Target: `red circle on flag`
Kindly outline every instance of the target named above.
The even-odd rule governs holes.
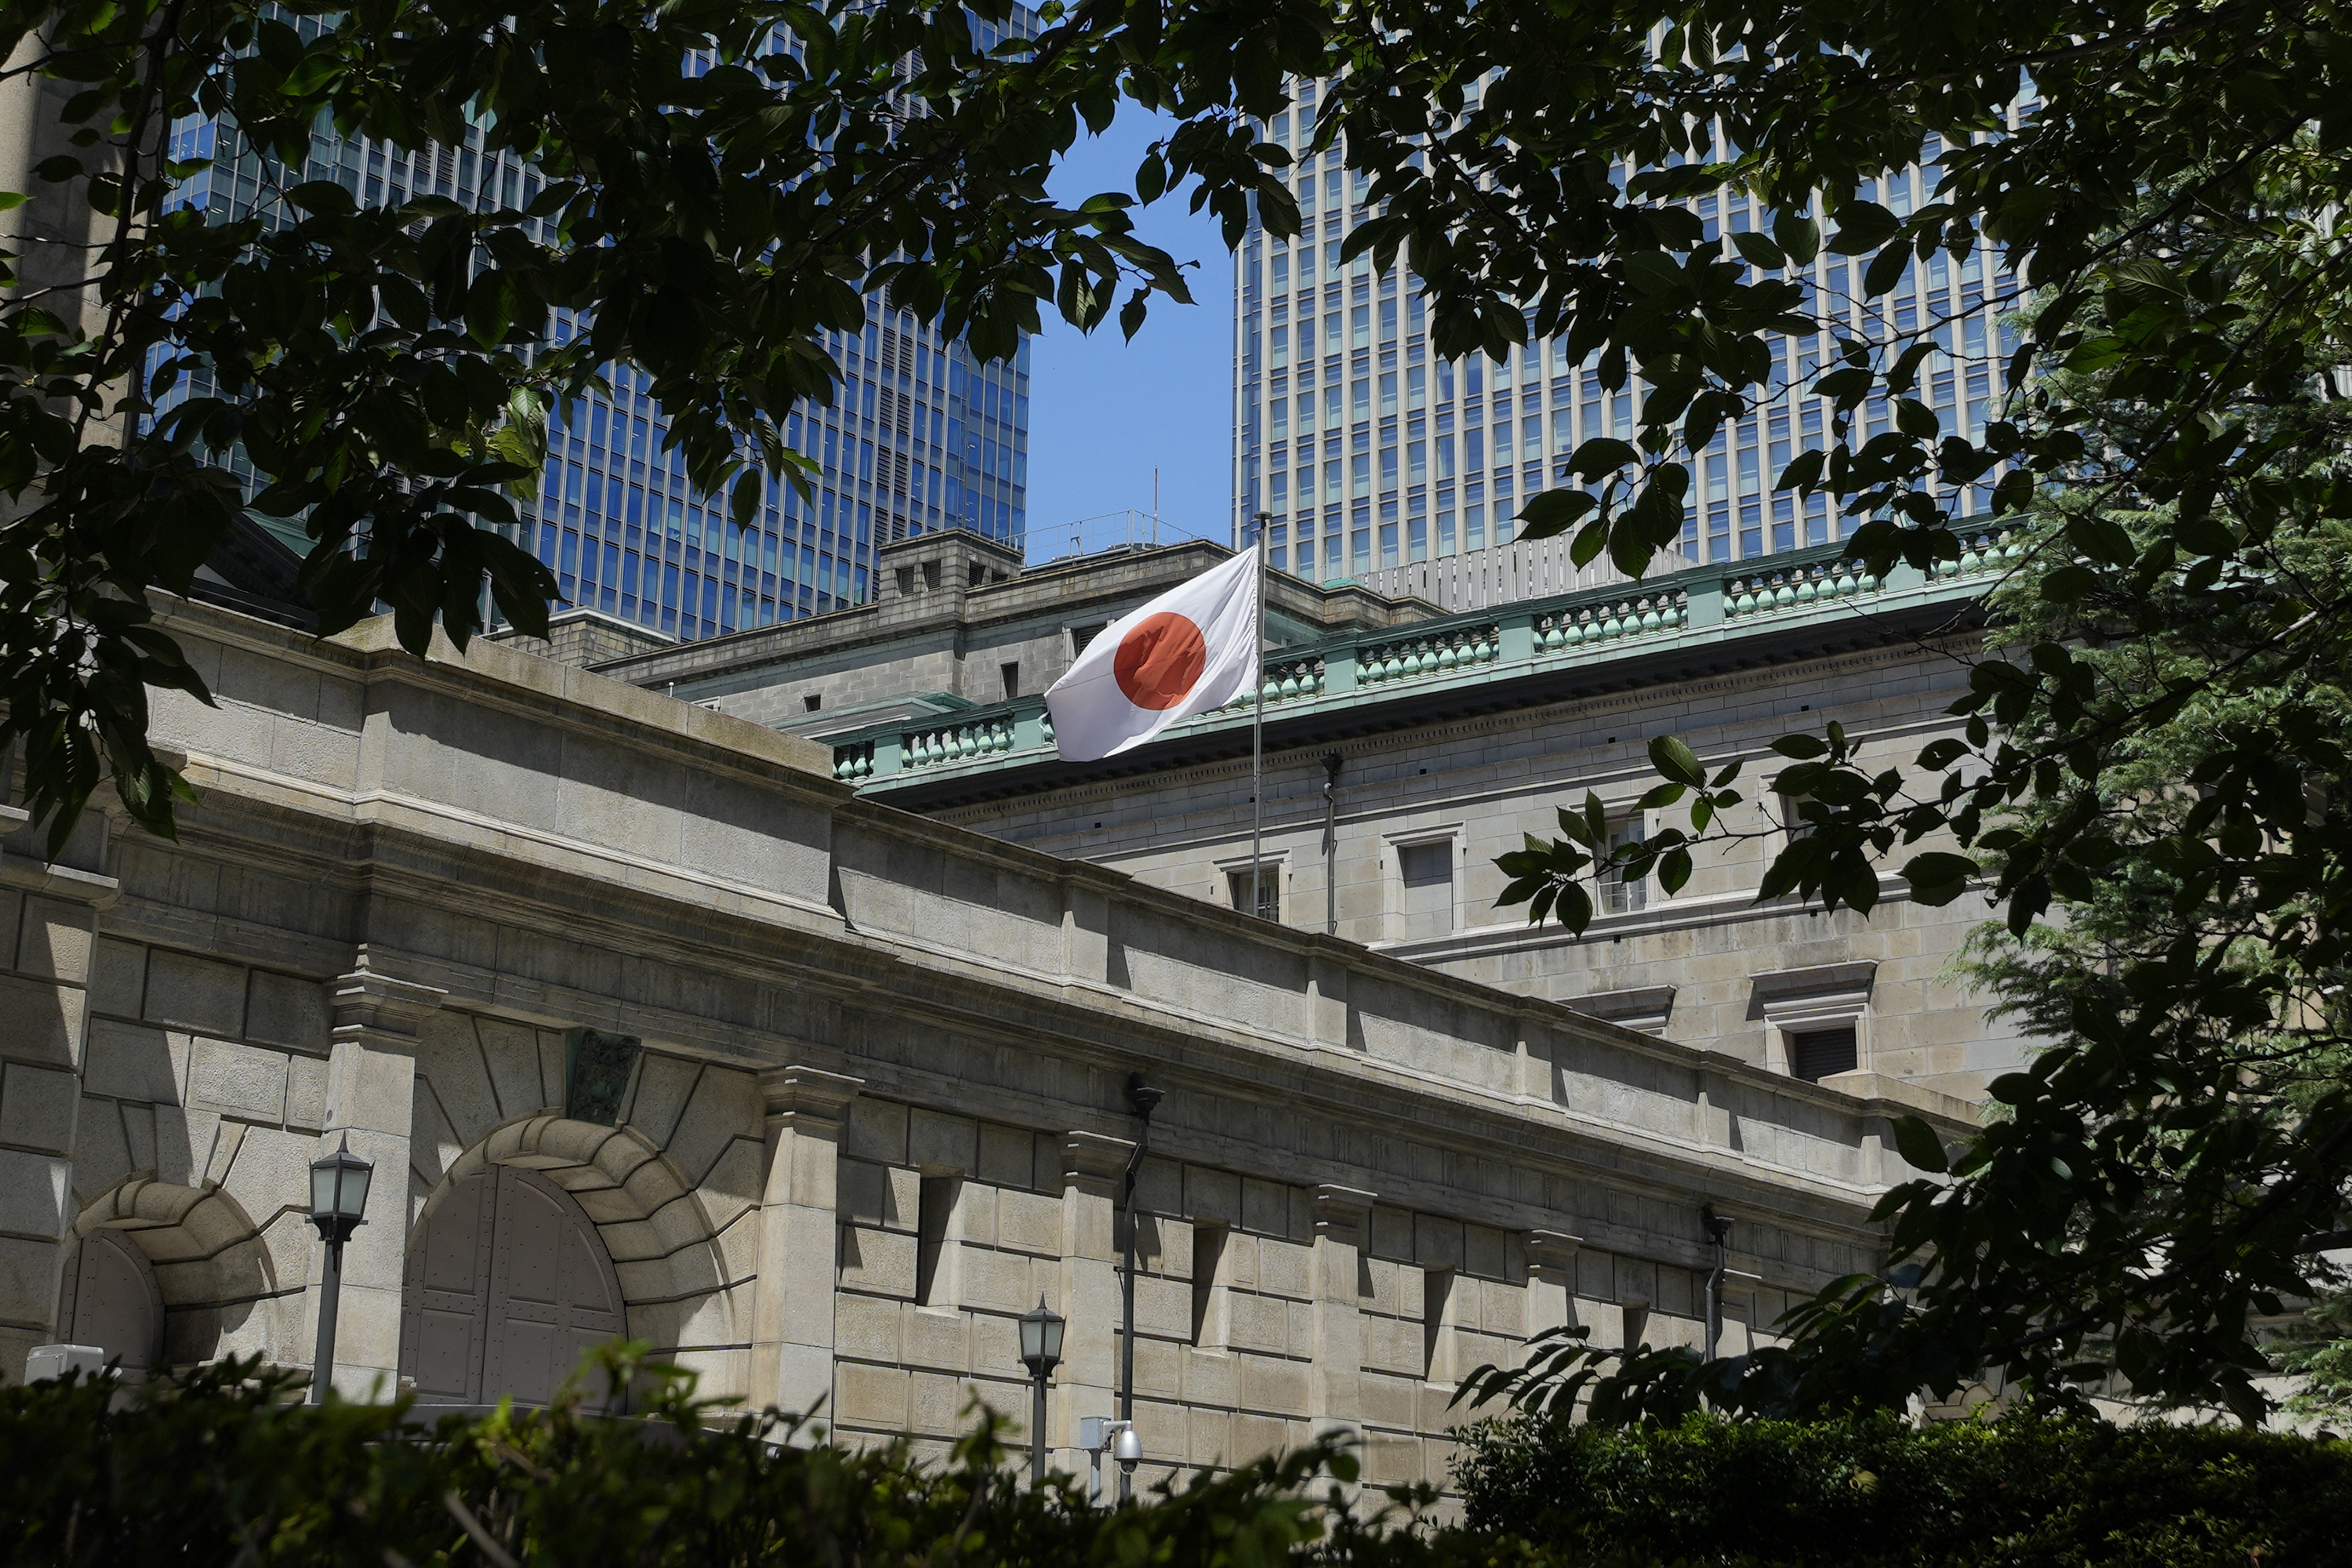
[[[1122,693],[1137,707],[1156,711],[1180,704],[1197,684],[1205,668],[1206,651],[1203,635],[1192,620],[1171,611],[1150,616],[1123,637],[1114,655],[1114,674]]]

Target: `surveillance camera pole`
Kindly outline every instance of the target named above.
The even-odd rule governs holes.
[[[1136,1208],[1139,1166],[1148,1147],[1151,1111],[1164,1097],[1164,1090],[1145,1083],[1140,1071],[1130,1076],[1125,1093],[1139,1122],[1139,1136],[1126,1167],[1124,1195],[1124,1250],[1121,1366],[1118,1406],[1120,1422],[1131,1425],[1133,1413],[1137,1244]],[[1122,1501],[1131,1496],[1132,1465],[1122,1468],[1118,1493]]]

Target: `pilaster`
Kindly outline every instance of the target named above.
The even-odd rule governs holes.
[[[1374,1196],[1370,1193],[1330,1184],[1318,1185],[1312,1204],[1315,1229],[1313,1293],[1314,1355],[1309,1382],[1309,1415],[1317,1435],[1355,1431],[1361,1421],[1363,1255]]]
[[[839,1152],[847,1109],[865,1085],[862,1079],[797,1064],[772,1070],[761,1077],[765,1109],[766,1173],[760,1214],[749,1394],[753,1406],[772,1405],[806,1414],[834,1393]]]
[[[1073,1449],[1079,1418],[1116,1415],[1121,1304],[1118,1210],[1126,1164],[1135,1146],[1131,1141],[1076,1130],[1063,1139],[1062,1302],[1055,1304],[1066,1320],[1064,1358],[1055,1373],[1049,1405],[1048,1440],[1062,1468],[1074,1472],[1080,1461]]]
[[[1527,1232],[1523,1239],[1528,1275],[1524,1296],[1526,1313],[1525,1332],[1528,1340],[1548,1330],[1567,1326],[1575,1321],[1572,1306],[1577,1256],[1581,1245],[1581,1238],[1545,1229]]]
[[[88,994],[101,915],[121,895],[113,878],[44,862],[23,853],[0,850],[0,1380],[19,1380],[31,1346],[53,1341],[61,1273],[75,1217],[73,1163],[86,1041]],[[0,837],[26,828],[27,813],[0,806]],[[12,849],[27,846],[31,834],[18,836]]]
[[[446,991],[385,973],[362,947],[358,967],[328,984],[331,1025],[324,1123],[316,1152],[322,1155],[343,1143],[373,1164],[363,1220],[343,1247],[332,1384],[348,1397],[389,1397],[396,1387],[405,1262],[417,1038],[422,1024],[446,1002]],[[303,1347],[315,1343],[318,1272],[315,1263],[306,1302]],[[308,1193],[297,1193],[288,1200],[306,1203]]]

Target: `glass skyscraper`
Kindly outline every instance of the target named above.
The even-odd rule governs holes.
[[[611,395],[583,399],[551,418],[546,467],[537,501],[524,508],[524,543],[555,572],[564,601],[684,639],[705,637],[864,602],[877,545],[923,531],[961,525],[1018,547],[1024,537],[1031,343],[1024,336],[1014,360],[983,365],[961,342],[871,297],[862,334],[830,334],[826,343],[845,374],[831,408],[804,404],[787,419],[787,441],[821,465],[810,502],[773,479],[759,514],[741,530],[729,522],[725,496],[697,494],[662,447],[665,424],[639,376],[619,366],[607,369]],[[302,180],[336,180],[369,205],[434,194],[469,206],[525,206],[541,188],[535,174],[509,155],[486,153],[478,128],[461,144],[407,153],[365,140],[315,137]],[[173,128],[173,157],[215,157],[179,194],[218,221],[250,215],[270,201],[258,161],[248,145],[217,145],[228,134],[211,119],[190,119]],[[1008,29],[973,19],[976,42],[992,48]],[[1034,14],[1016,7],[1008,30],[1034,35]],[[308,39],[319,27],[313,17],[287,17]],[[562,342],[579,324],[559,317],[551,330]]]
[[[1267,512],[1271,563],[1311,580],[1328,581],[1511,542],[1514,515],[1532,494],[1573,481],[1565,461],[1579,441],[1603,435],[1631,437],[1641,393],[1633,384],[1608,393],[1591,363],[1570,363],[1564,341],[1534,340],[1507,359],[1435,360],[1427,348],[1423,306],[1398,266],[1376,277],[1369,254],[1339,267],[1341,241],[1365,217],[1368,178],[1347,170],[1338,147],[1291,170],[1302,221],[1298,237],[1278,242],[1254,221],[1236,259],[1234,542],[1250,535],[1256,513]],[[1826,337],[1775,339],[1772,374],[1759,407],[1696,456],[1679,551],[1689,563],[1738,561],[1838,539],[1846,524],[1828,497],[1771,496],[1771,483],[1795,453],[1828,443],[1829,405],[1803,393],[1831,350]],[[1939,252],[1913,265],[1895,291],[1865,302],[1859,279],[1865,258],[1826,256],[1793,276],[1807,288],[1809,313],[1878,337],[1927,327],[1944,351],[1923,367],[1919,393],[1950,432],[1981,436],[1995,393],[1999,342],[1988,342],[1983,300],[2015,291],[2017,281],[1981,247],[1964,263]],[[1709,238],[1769,223],[1745,195],[1725,189],[1693,204]],[[1293,150],[1311,143],[1319,83],[1293,83],[1294,108],[1264,126],[1261,133]],[[1905,216],[1929,198],[1937,177],[1932,159],[1862,194]],[[1980,485],[1941,498],[1956,518],[1982,512],[1990,503],[1990,474]],[[1892,424],[1883,396],[1855,412],[1854,446]]]

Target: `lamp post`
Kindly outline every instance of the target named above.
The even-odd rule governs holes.
[[[1137,1260],[1136,1203],[1139,1166],[1148,1150],[1152,1110],[1164,1099],[1165,1091],[1144,1081],[1141,1072],[1131,1074],[1125,1093],[1139,1121],[1139,1137],[1128,1161],[1125,1171],[1121,1370],[1118,1397],[1118,1417],[1126,1425],[1127,1441],[1136,1445],[1135,1458],[1140,1458],[1139,1436],[1132,1436],[1135,1332],[1135,1289]],[[1119,1481],[1120,1500],[1125,1501],[1131,1494],[1132,1460],[1126,1461]],[[1127,1459],[1123,1451],[1116,1457]]]
[[[373,1172],[372,1163],[349,1152],[347,1132],[337,1151],[311,1163],[311,1220],[325,1245],[313,1374],[309,1393],[309,1403],[322,1403],[331,1379],[336,1337],[341,1262],[344,1242],[362,1220],[364,1205]]]
[[[1046,1461],[1047,1381],[1062,1356],[1066,1320],[1046,1307],[1042,1293],[1037,1307],[1019,1319],[1021,1359],[1033,1376],[1032,1468],[1033,1485],[1043,1485]]]
[[[1727,1243],[1734,1221],[1717,1213],[1710,1203],[1702,1205],[1702,1221],[1714,1251],[1714,1263],[1706,1277],[1705,1288],[1705,1361],[1710,1363],[1717,1360],[1722,1323],[1722,1293],[1727,1265]]]

